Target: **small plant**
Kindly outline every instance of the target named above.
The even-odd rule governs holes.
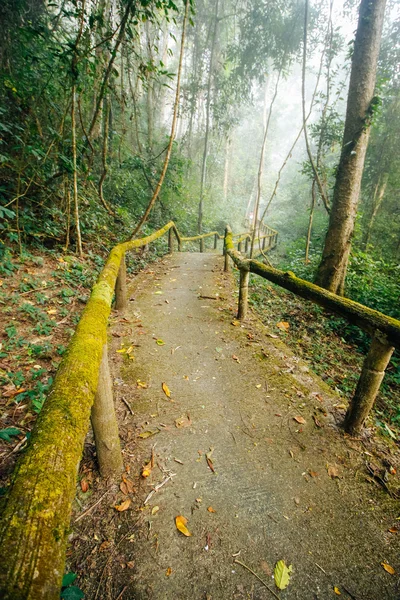
[[[84,598],[84,594],[80,588],[76,586],[72,585],[76,579],[77,575],[72,572],[64,575],[62,583],[62,587],[61,594],[60,598],[64,600],[80,600]]]
[[[55,322],[48,320],[42,322],[38,322],[34,328],[33,331],[39,334],[40,335],[44,335],[46,336],[51,335],[52,331],[55,326]]]

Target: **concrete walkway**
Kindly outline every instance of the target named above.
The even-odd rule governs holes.
[[[243,326],[234,322],[233,276],[222,274],[223,258],[214,254],[175,253],[138,276],[133,284],[126,320],[115,317],[111,350],[117,402],[120,413],[125,461],[136,489],[137,508],[119,513],[115,539],[120,559],[133,567],[112,572],[114,593],[123,590],[122,598],[168,600],[266,599],[275,597],[255,576],[234,560],[241,561],[259,575],[280,598],[308,600],[342,597],[368,600],[400,598],[397,575],[387,573],[380,563],[387,563],[399,571],[398,539],[387,530],[393,525],[398,507],[383,490],[368,481],[364,462],[369,459],[362,444],[343,436],[335,422],[342,417],[341,400],[328,392],[323,383],[278,340],[270,336],[253,315]],[[294,566],[289,586],[281,592],[275,588],[272,576],[275,563],[281,559]],[[175,528],[175,517],[184,515],[191,537],[186,537]],[[154,464],[150,477],[140,477],[141,469],[150,459],[153,448]],[[134,344],[134,361],[116,350]],[[162,391],[162,382],[170,388],[171,399]],[[163,481],[162,485],[145,504],[145,499]],[[126,402],[133,408],[133,416],[127,409]],[[158,432],[146,439],[147,432]]]

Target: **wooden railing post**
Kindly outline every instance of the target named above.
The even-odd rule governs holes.
[[[173,231],[171,227],[168,232],[168,249],[170,254],[174,253],[173,252]]]
[[[123,256],[121,260],[120,266],[116,283],[115,290],[115,309],[119,311],[125,311],[127,307],[127,294],[126,271],[126,267],[125,256]]]
[[[229,255],[227,251],[227,242],[228,228],[225,228],[224,240],[223,243],[224,263],[224,272],[229,272]]]
[[[113,400],[112,381],[109,367],[107,343],[103,347],[102,361],[100,365],[98,386],[91,412],[91,420],[95,440],[97,457],[100,473],[102,478],[123,471],[123,465],[118,428]]]
[[[204,251],[204,238],[201,238],[200,241],[200,252],[203,253]]]
[[[240,268],[239,296],[238,305],[238,310],[237,317],[239,320],[243,320],[247,317],[248,303],[248,292],[249,274],[250,276],[249,268]]]
[[[218,235],[219,234],[215,234],[214,237],[214,250],[216,250],[217,249]]]
[[[357,435],[361,432],[364,422],[373,406],[377,394],[384,376],[386,368],[394,351],[394,347],[385,340],[380,339],[377,334],[373,337],[369,351],[365,359],[359,381],[353,398],[346,414],[344,425],[345,431],[353,435]]]

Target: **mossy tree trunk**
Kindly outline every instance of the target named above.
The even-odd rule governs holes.
[[[344,285],[355,222],[362,176],[374,106],[373,99],[377,66],[386,0],[361,0],[358,27],[355,39],[342,150],[337,173],[329,224],[322,257],[316,277],[316,284],[336,293],[343,294]]]

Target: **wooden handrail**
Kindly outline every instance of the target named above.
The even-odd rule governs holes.
[[[126,307],[125,253],[144,246],[169,233],[169,250],[172,251],[172,233],[176,235],[179,251],[183,242],[214,236],[216,248],[217,239],[224,239],[216,231],[191,238],[180,235],[172,220],[162,228],[147,237],[119,244],[113,248],[99,277],[55,377],[52,387],[36,423],[26,450],[18,462],[10,489],[6,497],[0,527],[0,597],[4,600],[37,599],[58,600],[63,576],[71,510],[76,488],[76,476],[91,415],[101,472],[107,474],[107,470],[118,471],[122,465],[118,439],[115,443],[116,422],[111,442],[115,447],[110,461],[108,444],[101,443],[95,424],[105,420],[103,410],[108,411],[106,418],[112,421],[115,417],[110,402],[111,384],[108,371],[107,348],[107,325],[115,290],[117,309],[122,310]],[[103,390],[98,390],[99,372],[102,377]],[[104,451],[104,464],[100,457]]]
[[[284,272],[265,265],[253,259],[246,259],[236,250],[231,230],[227,226],[225,234],[224,246],[225,252],[225,271],[228,267],[227,259],[228,255],[240,270],[240,278],[238,318],[243,319],[247,315],[248,280],[250,271],[274,283],[343,317],[371,335],[373,339],[370,351],[366,358],[359,382],[345,419],[345,428],[349,433],[358,434],[373,405],[387,366],[390,360],[394,347],[400,348],[400,321],[349,299],[337,295],[298,277],[292,272]]]

